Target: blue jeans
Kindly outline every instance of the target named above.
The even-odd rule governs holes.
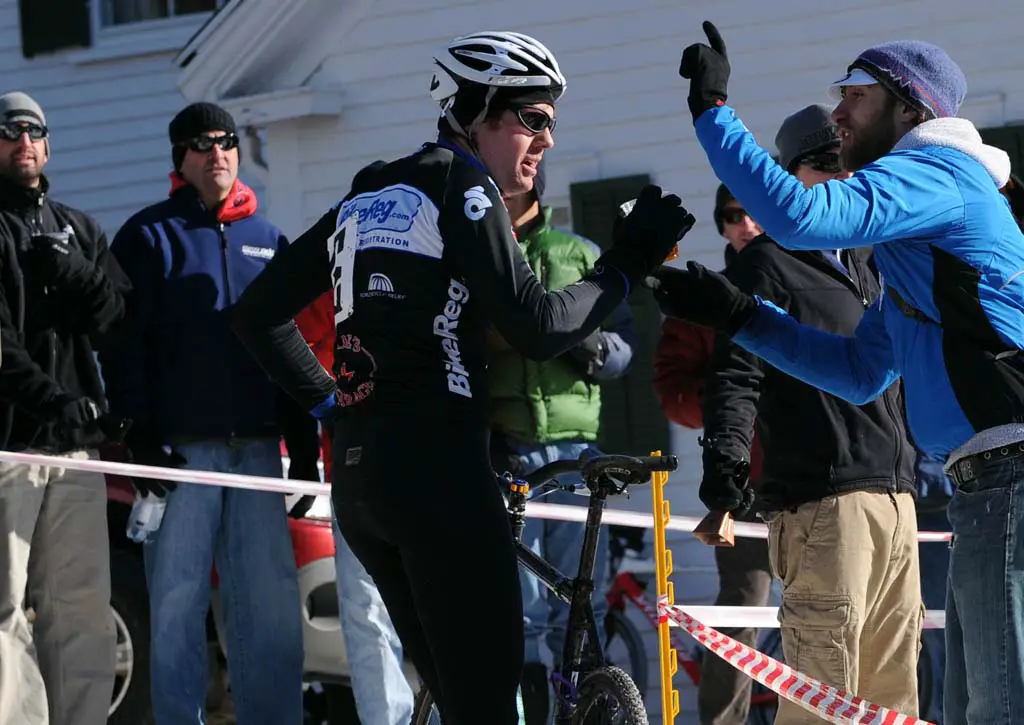
[[[523,599],[525,643],[525,663],[543,662],[541,644],[545,639],[556,664],[561,661],[570,608],[555,596],[531,573],[520,567],[520,581]],[[533,518],[527,517],[522,542],[566,575],[574,577],[577,572],[585,527],[583,523]],[[563,442],[545,446],[529,447],[510,441],[510,445],[520,457],[521,473],[529,473],[554,460],[575,459],[591,445],[584,442]],[[607,573],[609,538],[607,526],[602,526],[598,543],[594,574],[595,588],[593,606],[599,632],[603,632],[603,620],[608,608],[602,584]],[[588,496],[564,492],[554,492],[542,496],[538,502],[587,506]]]
[[[181,483],[169,494],[162,525],[144,549],[151,618],[151,690],[156,725],[203,725],[208,676],[206,619],[210,604],[212,568],[215,563],[224,607],[226,649],[233,699],[238,721],[250,725],[302,725],[302,676],[304,655],[301,625],[302,614],[295,559],[288,527],[283,494],[187,483]],[[276,477],[282,476],[279,442],[275,439],[231,446],[219,441],[190,443],[176,447],[192,469]]]
[[[1024,722],[1024,459],[991,462],[984,467],[979,478],[960,487],[949,504],[948,514],[953,534],[946,606],[946,669],[944,707],[944,722],[948,725],[1004,725]]]
[[[949,544],[945,542],[926,542],[919,544],[919,559],[923,601],[927,610],[942,610],[945,606],[950,554]],[[943,723],[943,675],[945,668],[945,632],[940,629],[927,629],[922,632],[922,638],[926,643],[930,661],[922,664],[930,667],[933,674],[934,689],[930,701],[922,704],[918,717],[933,723]],[[949,531],[949,521],[945,511],[921,512],[917,517],[919,531]]]
[[[337,585],[341,626],[350,670],[352,686],[360,722],[364,725],[406,725],[411,721],[414,704],[414,694],[403,672],[403,653],[400,641],[375,583],[342,536],[335,518],[334,535],[336,554]]]

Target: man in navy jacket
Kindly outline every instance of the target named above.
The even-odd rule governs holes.
[[[225,314],[256,275],[288,243],[282,232],[258,214],[255,194],[238,179],[239,141],[233,117],[217,105],[199,102],[183,109],[169,125],[174,165],[169,198],[135,214],[116,235],[110,249],[134,284],[126,332],[115,351],[101,358],[111,409],[134,420],[127,443],[135,463],[275,477],[282,477],[280,414],[285,398],[236,339]],[[153,706],[157,725],[201,722],[207,686],[206,621],[214,563],[225,607],[228,661],[235,707],[240,723],[298,725],[302,720],[301,679],[303,662],[300,599],[283,495],[195,484],[136,479],[138,492],[166,497],[167,507],[160,527],[144,545],[151,614],[151,670]]]

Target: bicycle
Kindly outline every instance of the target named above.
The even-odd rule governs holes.
[[[604,455],[586,451],[576,460],[554,461],[521,478],[513,478],[508,472],[498,477],[505,495],[509,520],[515,538],[519,563],[537,577],[551,593],[569,605],[570,612],[560,665],[552,672],[551,679],[556,694],[554,724],[559,725],[648,725],[642,698],[634,682],[624,670],[606,663],[591,602],[597,543],[607,497],[625,493],[628,487],[650,482],[652,472],[673,472],[679,465],[675,456],[648,456]],[[588,491],[589,503],[578,571],[571,579],[522,543],[526,504],[529,494],[560,490],[579,493],[584,488]],[[412,725],[434,725],[440,722],[432,695],[424,686],[417,695]],[[580,481],[563,482],[557,476],[580,473]]]
[[[604,623],[606,660],[616,664],[616,659],[610,652],[620,643],[624,648],[629,674],[642,693],[646,692],[648,677],[648,659],[645,645],[639,629],[627,616],[626,607],[631,604],[639,610],[653,629],[658,628],[658,615],[656,606],[646,594],[647,583],[637,575],[654,574],[654,562],[626,556],[627,549],[642,554],[643,545],[636,542],[637,537],[618,531],[613,527],[610,548],[611,583],[606,596],[609,607]],[[678,666],[695,686],[699,686],[701,678],[701,663],[704,656],[709,656],[703,647],[685,639],[681,629],[673,627],[670,631],[671,646],[676,650]],[[774,722],[779,698],[774,692],[755,681],[752,686],[748,722],[752,725],[770,725]],[[918,687],[920,707],[924,708],[932,700],[936,675],[932,666],[932,659],[926,639],[922,639],[918,665]],[[769,629],[762,637],[757,650],[783,663],[780,629]]]

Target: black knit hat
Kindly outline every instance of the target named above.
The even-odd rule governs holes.
[[[730,201],[734,201],[735,197],[724,184],[720,184],[716,192],[713,216],[719,234],[723,234],[724,226],[722,215],[725,207]]]
[[[182,144],[204,133],[212,131],[222,131],[229,134],[237,134],[235,121],[229,112],[216,104],[205,102],[196,102],[185,107],[170,122],[168,130],[172,148],[172,157],[176,172],[180,169],[186,150]]]

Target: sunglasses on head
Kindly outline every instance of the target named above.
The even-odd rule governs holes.
[[[744,221],[748,216],[747,212],[744,208],[731,207],[723,209],[720,215],[723,222],[730,224],[738,224]]]
[[[810,154],[799,159],[798,164],[808,166],[817,171],[825,173],[838,173],[843,170],[838,153],[832,152],[822,152],[820,153]]]
[[[519,120],[524,127],[532,133],[537,134],[549,129],[553,134],[556,125],[557,119],[540,109],[529,107],[520,107],[516,111]]]
[[[236,148],[239,144],[239,139],[237,135],[233,133],[223,135],[215,137],[205,136],[199,136],[188,140],[180,144],[192,151],[200,153],[210,153],[215,146],[219,146],[224,152]]]
[[[10,122],[0,125],[0,138],[9,141],[18,141],[22,135],[27,133],[30,139],[34,141],[45,139],[48,135],[48,129],[44,126],[32,123],[22,122]]]

